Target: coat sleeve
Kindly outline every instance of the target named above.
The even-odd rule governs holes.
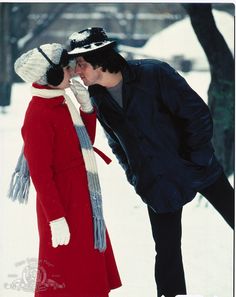
[[[91,113],[87,113],[83,112],[80,108],[80,114],[85,126],[90,138],[92,144],[94,144],[96,132],[96,114],[95,110]]]
[[[129,183],[133,185],[134,176],[128,162],[125,152],[120,143],[117,137],[109,127],[101,121],[99,120],[104,130],[106,136],[108,140],[108,143],[111,148],[113,153],[116,157],[119,163],[124,170],[128,181],[129,181]]]
[[[60,196],[54,180],[53,167],[53,153],[54,135],[53,128],[45,117],[44,119],[43,115],[39,118],[34,118],[29,116],[26,120],[22,128],[22,134],[24,141],[24,154],[26,159],[28,163],[30,175],[33,183],[37,192],[37,196],[44,211],[46,217],[49,222],[58,218],[65,216],[65,212],[61,203]]]
[[[202,166],[207,166],[212,158],[214,150],[212,146],[211,141],[213,134],[213,121],[208,106],[203,100],[188,84],[182,76],[178,74],[178,72],[166,63],[163,62],[159,70],[159,85],[161,92],[161,97],[164,104],[173,116],[179,119],[183,128],[185,137],[184,138],[186,153],[191,161]]]

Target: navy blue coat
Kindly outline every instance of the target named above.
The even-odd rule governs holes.
[[[173,68],[163,61],[145,59],[130,61],[122,71],[123,81],[122,93],[123,99],[123,109],[118,105],[105,88],[99,85],[90,86],[89,91],[97,111],[98,118],[106,133],[110,147],[125,171],[128,180],[134,187],[137,193],[142,199],[146,203],[158,213],[163,213],[175,211],[194,198],[197,192],[214,182],[222,172],[222,168],[214,156],[214,150],[211,143],[213,128],[212,118],[208,107],[199,96]]]

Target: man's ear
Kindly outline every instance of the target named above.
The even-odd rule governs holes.
[[[94,71],[96,69],[98,69],[102,67],[98,65],[94,65],[93,67]]]
[[[104,73],[105,72],[107,71],[105,70],[104,69],[102,66],[96,66],[97,68],[95,69],[97,69]]]

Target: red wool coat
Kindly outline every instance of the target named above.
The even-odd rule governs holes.
[[[39,235],[39,247],[38,272],[35,293],[35,297],[107,297],[110,290],[119,287],[121,283],[109,238],[107,233],[107,249],[103,254],[94,249],[94,243],[92,213],[85,167],[79,141],[67,106],[64,102],[64,96],[49,99],[33,97],[27,109],[22,129],[22,134],[24,141],[24,153],[28,163],[31,177],[37,193],[36,205]],[[71,235],[69,244],[53,248],[52,246],[49,222],[64,216],[68,223]],[[96,118],[95,113],[87,114],[79,111],[93,144],[95,136]]]

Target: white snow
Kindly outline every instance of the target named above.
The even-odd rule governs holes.
[[[86,31],[82,33],[75,32],[73,33],[72,34],[69,38],[70,40],[74,40],[78,42],[81,41],[85,40],[90,34],[88,34],[90,33]]]
[[[17,45],[19,49],[22,49],[24,47],[25,43],[29,41],[32,37],[33,36],[33,32],[29,31],[31,32],[28,33],[24,36],[18,40]]]
[[[186,16],[186,18],[168,27],[157,34],[154,34],[145,45],[143,49],[145,53],[152,53],[154,52],[162,58],[166,58],[175,55],[180,55],[184,54],[186,58],[202,60],[204,60],[205,55],[203,50],[194,32],[190,22],[190,18]],[[225,12],[220,12],[213,9],[213,14],[218,28],[223,35],[228,45],[232,52],[234,48],[234,29],[233,25],[234,21],[233,17],[229,14]],[[196,52],[199,52],[198,56],[196,56]]]
[[[150,37],[150,38],[143,47],[135,48],[121,45],[120,49],[128,52],[133,51],[137,56],[141,56],[166,60],[167,61],[173,61],[179,58],[183,58],[186,60],[191,60],[193,63],[194,70],[209,70],[209,67],[206,56],[191,25],[190,19],[187,15],[183,20],[176,22],[159,32]],[[234,53],[234,38],[235,34],[234,29],[234,18],[229,14],[225,12],[213,10],[213,14],[218,29],[225,39],[226,42],[232,53]]]
[[[0,250],[1,254],[0,263],[0,297],[34,297],[32,289],[27,292],[22,289],[27,284],[29,288],[34,282],[35,271],[29,271],[30,264],[36,260],[38,249],[38,238],[35,205],[35,192],[32,185],[28,205],[21,205],[9,201],[6,196],[11,174],[15,166],[22,144],[20,130],[27,105],[30,99],[30,84],[18,83],[13,85],[11,104],[7,114],[0,114],[0,198],[0,215],[1,233]],[[110,297],[156,297],[156,291],[153,273],[155,252],[146,207],[128,183],[120,166],[111,152],[99,123],[98,125],[95,146],[106,152],[113,161],[110,165],[106,165],[98,156],[97,160],[103,195],[104,212],[106,221],[123,284],[121,288],[111,292]],[[233,297],[233,232],[213,208],[204,198],[196,197],[193,201],[184,207],[183,218],[183,254],[187,285],[189,294],[198,295],[205,297]],[[208,72],[193,72],[183,75],[189,83],[201,96],[207,103],[207,89],[209,85],[210,77]],[[18,291],[13,285],[17,280],[21,287]],[[183,34],[189,42],[192,42],[186,30]],[[198,50],[194,43],[193,51],[198,55]],[[233,185],[233,176],[229,179]]]

